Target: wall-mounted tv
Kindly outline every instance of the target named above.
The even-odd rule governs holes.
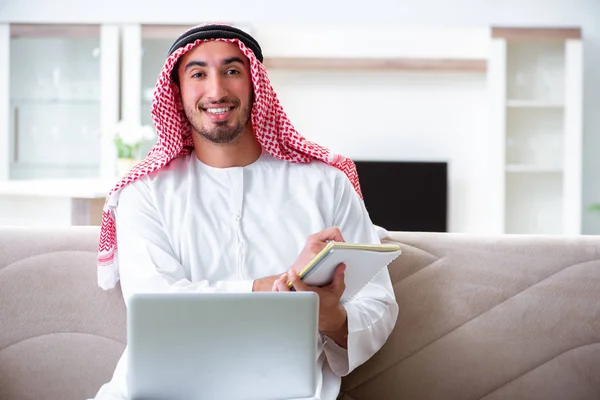
[[[448,208],[448,167],[446,162],[368,161],[355,161],[366,207],[373,223],[390,231],[404,231],[447,232]]]

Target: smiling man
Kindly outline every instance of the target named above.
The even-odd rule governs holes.
[[[297,290],[317,292],[319,299],[319,354],[317,362],[320,374],[314,399],[333,399],[339,394],[341,378],[373,356],[386,341],[396,321],[398,309],[387,270],[383,271],[352,299],[342,305],[340,299],[344,289],[344,266],[340,265],[331,284],[325,287],[308,287],[299,280],[297,274],[330,240],[378,244],[379,239],[362,200],[354,162],[303,138],[288,120],[268,79],[260,46],[249,34],[227,25],[212,24],[192,28],[177,39],[171,48],[154,93],[152,113],[159,139],[145,160],[128,173],[110,194],[105,207],[98,261],[99,285],[105,289],[113,288],[120,278],[125,303],[136,292],[225,292],[288,291],[287,281],[291,280]],[[101,388],[95,399],[127,399],[126,351],[118,364],[111,381]]]

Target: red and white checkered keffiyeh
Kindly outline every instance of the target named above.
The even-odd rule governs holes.
[[[307,163],[313,160],[319,160],[338,168],[346,174],[360,197],[362,197],[355,165],[352,160],[338,154],[334,154],[327,149],[302,137],[295,129],[286,115],[268,78],[266,69],[250,49],[237,39],[208,39],[196,41],[176,50],[166,61],[155,88],[151,112],[158,136],[157,142],[148,154],[147,158],[130,170],[110,192],[104,207],[101,226],[98,260],[98,284],[102,289],[114,288],[119,279],[116,233],[114,210],[117,204],[120,189],[140,178],[167,165],[172,159],[189,154],[193,150],[192,129],[185,115],[171,78],[172,71],[179,58],[185,53],[202,42],[214,40],[236,43],[249,60],[255,96],[251,116],[251,120],[255,135],[261,145],[270,155],[286,161],[298,163]]]

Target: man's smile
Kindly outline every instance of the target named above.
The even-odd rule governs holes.
[[[225,107],[221,108],[210,108],[204,110],[207,112],[213,114],[222,114],[233,109],[235,107]]]
[[[233,112],[236,108],[236,106],[223,107],[217,107],[201,108],[209,118],[210,120],[215,122],[227,120],[231,116]]]

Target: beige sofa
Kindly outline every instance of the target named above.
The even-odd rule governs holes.
[[[373,358],[343,380],[343,400],[411,399],[561,399],[600,399],[600,237],[575,237],[507,236],[483,237],[457,234],[393,233],[388,239],[401,243],[405,253],[389,267],[400,308],[397,326],[384,348]],[[0,400],[67,400],[84,399],[95,394],[100,385],[108,380],[125,345],[125,311],[119,290],[104,292],[95,283],[95,261],[98,230],[94,226],[64,229],[0,228]]]

